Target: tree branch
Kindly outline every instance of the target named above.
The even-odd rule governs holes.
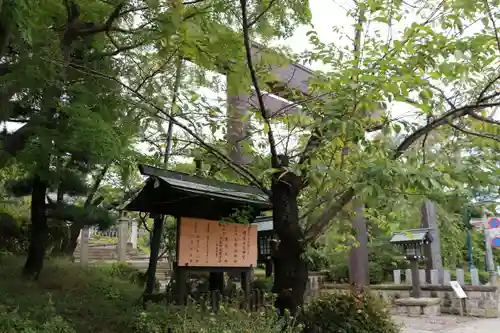
[[[270,146],[271,159],[273,168],[279,168],[280,165],[276,148],[276,144],[274,136],[268,116],[266,110],[255,69],[254,69],[251,51],[250,41],[248,25],[247,8],[247,0],[240,0],[241,9],[242,15],[242,25],[244,42],[247,64],[251,77],[252,82],[258,99],[259,107],[262,116],[268,128],[268,139]]]
[[[74,68],[88,74],[91,74],[95,76],[110,80],[117,83],[130,92],[147,105],[163,115],[170,120],[174,124],[185,131],[190,135],[203,147],[210,153],[220,160],[230,168],[252,184],[260,188],[265,193],[270,196],[271,194],[267,187],[250,171],[245,167],[235,163],[223,153],[216,148],[206,142],[197,134],[187,126],[179,121],[163,109],[147,99],[145,96],[120,80],[116,78],[100,72],[91,69],[84,66],[74,64],[73,67]],[[61,65],[60,63],[52,59],[44,58],[44,60]]]
[[[365,131],[369,133],[384,129],[387,126],[394,122],[404,118],[404,116],[403,116],[401,117],[400,117],[392,119],[387,119],[387,118],[381,123],[377,125],[375,125],[371,127],[366,128]]]
[[[258,22],[258,20],[262,17],[269,11],[276,1],[277,0],[271,0],[266,8],[259,14],[253,19],[249,22],[247,24],[247,28],[249,29]]]
[[[317,148],[321,142],[322,136],[321,131],[317,126],[313,131],[306,144],[306,146],[300,156],[299,160],[299,164],[304,164],[309,158],[313,151],[313,150]]]
[[[67,21],[68,23],[72,23],[76,21],[80,16],[80,9],[79,7],[74,1],[70,0],[64,0],[63,2],[65,6],[67,14]]]
[[[411,134],[400,144],[392,155],[392,159],[395,160],[401,156],[413,143],[426,134],[433,130],[458,118],[466,115],[478,109],[500,105],[500,102],[496,103],[475,105],[470,105],[455,109],[450,110],[440,117],[435,119]],[[343,208],[343,207],[353,199],[355,195],[355,190],[353,186],[344,192],[339,198],[330,205],[326,207],[318,220],[306,230],[306,239],[310,242],[326,231],[331,221]]]
[[[459,108],[453,109],[447,112],[441,116],[431,121],[426,125],[418,129],[409,136],[399,145],[394,153],[393,158],[395,159],[399,157],[417,140],[422,136],[438,127],[443,125],[457,118],[467,115],[476,110],[500,105],[500,102],[495,103],[474,105],[469,105]]]
[[[484,117],[473,112],[472,112],[468,115],[475,119],[483,122],[495,125],[500,126],[500,122],[493,119],[492,118]]]
[[[183,5],[188,5],[200,3],[205,1],[207,0],[191,0],[193,1],[189,1],[183,2]]]
[[[455,129],[465,134],[474,136],[486,139],[494,140],[495,141],[500,142],[500,136],[491,135],[487,134],[480,133],[468,130],[454,124],[450,123],[450,126]]]
[[[100,185],[106,174],[111,165],[111,163],[106,163],[103,168],[98,174],[95,178],[94,181],[93,185],[89,192],[84,204],[84,208],[89,208],[93,201],[93,199],[98,190]]]
[[[323,234],[328,227],[331,221],[343,208],[346,205],[354,198],[355,192],[355,188],[349,188],[332,204],[326,207],[321,215],[314,224],[310,225],[307,229],[305,233],[307,242],[310,242],[316,239],[318,235]]]
[[[140,84],[139,84],[135,90],[138,91],[146,84],[148,80],[153,78],[163,70],[170,63],[174,56],[178,54],[180,47],[178,47],[169,57],[164,63],[155,70],[145,77],[143,79]]]
[[[425,26],[433,21],[434,17],[443,6],[445,2],[446,1],[442,0],[437,6],[431,13],[429,17],[423,22],[418,24]],[[388,57],[392,55],[398,49],[397,47],[393,47],[393,48],[387,51],[381,58],[374,62],[370,69],[373,70],[384,60]],[[412,31],[401,43],[399,47],[404,47],[410,40],[414,35],[416,32],[416,30],[412,30]]]
[[[487,9],[489,18],[492,24],[497,46],[498,51],[500,52],[500,36],[499,36],[497,27],[495,22],[495,18],[493,15],[490,4],[489,4],[488,0],[484,0],[484,2],[486,9]]]
[[[121,9],[124,7],[125,3],[123,2],[119,4],[118,4],[108,18],[105,23],[101,24],[97,24],[91,27],[83,29],[78,29],[78,34],[83,35],[100,33],[101,32],[109,31],[111,29],[114,22],[118,17],[119,19]]]
[[[270,118],[280,116],[287,113],[289,109],[306,104],[312,101],[318,100],[326,96],[332,94],[329,92],[327,93],[323,93],[315,96],[311,96],[305,99],[300,100],[296,102],[291,103],[277,110],[273,113],[272,114]]]
[[[492,86],[499,80],[500,80],[500,72],[496,77],[491,80],[483,89],[480,93],[478,98],[477,101],[478,104],[497,96],[500,94],[500,92],[493,93],[492,95],[486,96],[485,95]]]
[[[92,55],[92,60],[94,60],[101,59],[107,57],[111,57],[120,54],[121,52],[125,52],[142,46],[146,44],[148,42],[143,41],[135,44],[129,45],[120,46],[114,43],[112,44],[115,46],[115,50],[107,52],[100,53],[98,54]]]

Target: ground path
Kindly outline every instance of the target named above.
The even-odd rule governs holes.
[[[490,319],[465,317],[443,316],[432,318],[423,318],[425,317],[414,318],[394,316],[395,321],[401,324],[403,328],[401,333],[430,333],[434,332],[447,333],[489,333],[500,332],[500,318]]]

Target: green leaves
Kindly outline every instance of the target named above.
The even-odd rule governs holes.
[[[22,179],[12,180],[8,181],[5,185],[5,187],[8,193],[15,197],[21,197],[31,195],[32,189],[32,183],[33,181],[31,177],[27,177]]]
[[[47,213],[50,218],[62,221],[68,221],[82,225],[96,225],[105,230],[116,223],[118,216],[107,209],[93,206],[86,208],[79,206],[61,203],[62,204],[50,205]]]

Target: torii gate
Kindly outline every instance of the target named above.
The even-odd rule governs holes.
[[[297,92],[305,98],[311,98],[313,94],[309,87],[310,80],[317,78],[313,71],[301,65],[287,61],[288,63],[281,65],[267,65],[269,71],[275,80],[267,83],[267,88],[272,89],[272,94],[263,94],[263,100],[266,107],[267,115],[272,116],[278,114],[297,114],[300,108],[291,104],[298,101],[293,100],[289,100],[291,92]],[[241,149],[241,143],[247,136],[247,131],[248,121],[242,121],[251,109],[258,105],[257,97],[255,94],[236,92],[232,91],[230,87],[234,84],[231,71],[225,72],[227,80],[228,130],[227,140],[231,148],[231,158],[237,163],[247,164],[250,162]],[[258,59],[262,49],[253,46],[252,50],[254,58]],[[276,89],[277,85],[282,89]]]

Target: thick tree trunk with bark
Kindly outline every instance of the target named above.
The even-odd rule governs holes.
[[[275,178],[272,187],[272,196],[274,228],[279,238],[277,249],[273,256],[275,264],[275,278],[273,288],[273,292],[277,294],[276,306],[282,314],[287,309],[293,314],[303,303],[308,277],[308,264],[305,257],[305,247],[303,243],[303,234],[299,224],[298,204],[297,199],[301,186],[301,178],[291,173],[286,173]]]
[[[45,199],[47,187],[46,183],[41,179],[39,175],[35,175],[33,183],[33,187],[31,209],[31,222],[32,220],[30,239],[30,243],[28,251],[28,256],[23,271],[24,276],[37,279],[43,267],[44,259],[48,237],[49,228],[48,228],[46,212],[46,204]]]

